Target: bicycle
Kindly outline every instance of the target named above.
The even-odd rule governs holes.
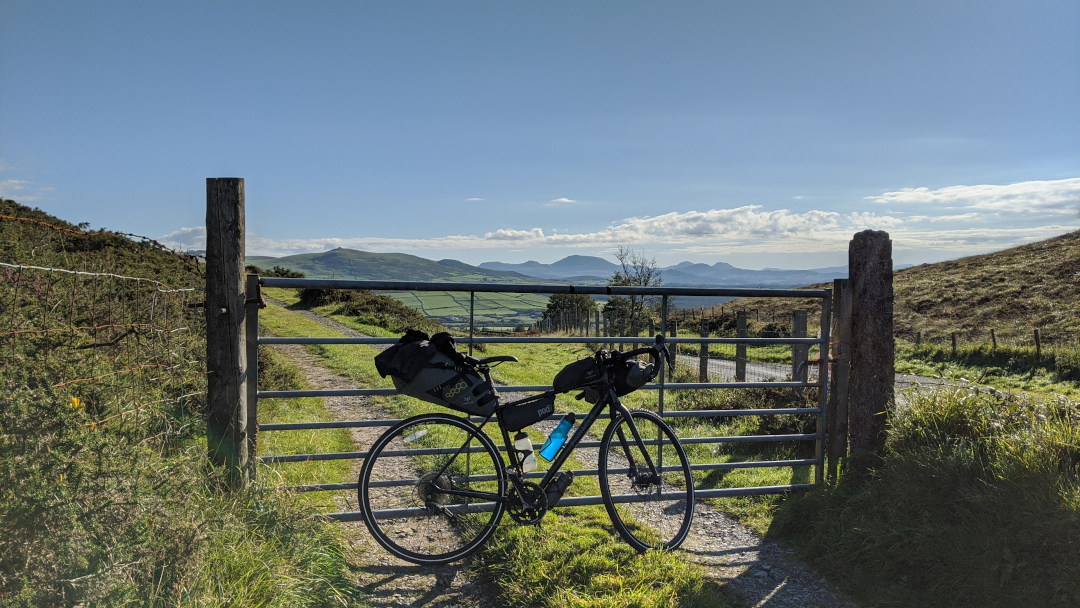
[[[639,551],[677,548],[688,534],[694,513],[694,482],[685,451],[672,429],[653,411],[629,410],[619,401],[618,373],[634,355],[649,354],[654,363],[645,382],[653,380],[666,360],[670,369],[674,364],[661,334],[654,345],[624,353],[600,351],[594,357],[600,372],[595,379],[557,392],[581,391],[578,400],[589,394],[595,401],[591,410],[558,452],[547,471],[523,474],[521,454],[516,450],[500,413],[530,402],[548,398],[553,406],[555,391],[497,406],[478,426],[466,418],[442,413],[423,414],[404,420],[389,429],[371,446],[358,480],[358,496],[363,519],[375,540],[395,557],[421,565],[440,565],[468,557],[493,535],[505,513],[522,525],[539,524],[548,510],[556,505],[572,479],[572,472],[559,471],[577,446],[599,447],[597,472],[603,503],[619,536]],[[505,362],[517,362],[516,356],[466,358],[489,381],[492,367]],[[580,443],[605,409],[610,410],[610,421],[599,444]],[[507,468],[494,442],[482,429],[496,415],[510,463]]]

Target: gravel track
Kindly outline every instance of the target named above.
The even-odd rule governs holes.
[[[707,577],[723,585],[736,605],[748,608],[859,608],[830,587],[825,580],[772,541],[763,539],[728,515],[698,502],[692,529],[680,550],[686,559],[703,567]],[[369,600],[374,607],[397,607],[492,606],[495,591],[471,580],[467,561],[440,567],[421,567],[396,559],[375,543],[362,522],[340,523],[349,542],[355,549],[352,560],[357,569],[358,584],[371,592]],[[329,371],[301,345],[275,345],[298,367],[313,389],[359,388],[355,382]],[[326,397],[323,402],[337,418],[345,420],[384,419],[390,417],[365,397]],[[269,299],[271,304],[288,308],[347,336],[363,337],[361,333],[311,311],[291,308]],[[350,429],[354,440],[361,449],[372,444],[385,429],[377,427]],[[586,467],[596,467],[597,449],[575,451],[575,456]],[[339,507],[346,510],[357,510],[356,493],[339,493]],[[548,433],[554,427],[555,422],[547,420],[534,426]],[[521,394],[503,393],[503,399],[522,398]],[[362,461],[355,461],[354,474],[358,475]],[[594,427],[592,434],[601,434],[603,429]]]

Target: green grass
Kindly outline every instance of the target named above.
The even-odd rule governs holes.
[[[310,453],[354,451],[356,447],[347,429],[328,429],[324,430],[262,432],[259,436],[258,451],[260,456]],[[350,462],[343,460],[332,460],[261,465],[258,474],[273,483],[287,486],[317,483],[336,483],[354,481]],[[278,423],[331,421],[336,418],[325,409],[322,398],[262,399],[259,405],[259,420],[261,424]],[[259,350],[260,390],[304,390],[310,388],[297,370],[279,353],[270,347],[262,346]],[[312,503],[312,507],[324,512],[336,507],[330,494],[323,492],[303,493],[303,499]]]
[[[50,332],[3,336],[0,409],[0,606],[145,605],[210,606],[357,606],[362,602],[349,571],[340,530],[313,517],[316,505],[309,497],[276,491],[270,474],[244,490],[227,491],[224,473],[209,466],[201,413],[205,380],[200,358],[206,344],[199,312],[189,306],[197,295],[164,294],[142,282],[25,270],[10,272],[0,272],[0,298],[5,325],[31,332],[48,326]],[[6,219],[0,223],[0,262],[103,272],[161,280],[173,289],[202,285],[201,268],[192,261],[118,235],[89,236]],[[70,230],[76,227],[43,213],[3,200],[0,214],[25,217]],[[78,329],[85,326],[146,323],[152,319],[170,331],[116,332]],[[271,364],[265,379],[288,387],[296,374]],[[311,404],[285,404],[282,414]]]
[[[546,516],[538,540],[532,527],[503,526],[474,559],[473,570],[481,577],[498,588],[500,603],[510,606],[722,606],[726,604],[717,586],[706,581],[700,569],[688,564],[675,553],[637,554],[616,535],[602,506],[558,510]],[[546,384],[564,364],[587,354],[581,347],[561,345],[488,345],[486,354],[502,354],[504,348],[522,358],[522,364],[504,364],[497,368],[498,381],[517,384]],[[313,345],[309,348],[327,367],[366,386],[388,387],[392,384],[378,376],[373,363],[375,349],[365,346],[335,345]],[[261,311],[261,321],[272,334],[284,336],[334,336],[339,334],[294,312],[271,306]],[[447,412],[445,408],[400,396],[373,398],[376,403],[394,416],[405,417],[426,412]],[[599,494],[596,479],[579,477],[570,488],[568,495]],[[581,409],[580,403],[561,399],[559,409]],[[531,431],[535,444],[544,438],[538,431]],[[580,462],[570,459],[567,468],[581,467]],[[335,317],[343,323],[349,318]]]
[[[992,395],[960,389],[910,394],[892,414],[888,452],[882,466],[864,483],[842,478],[838,485],[791,499],[781,506],[769,533],[794,544],[812,565],[866,606],[984,607],[1074,606],[1080,603],[1080,485],[1080,407],[1063,401],[1041,402],[1002,394]]]
[[[914,344],[898,339],[896,353],[896,372],[943,378],[992,387],[999,390],[1018,391],[1039,394],[1064,395],[1074,399],[1080,396],[1080,350],[1065,348],[1045,349],[1040,357],[1033,347],[1022,347],[999,345],[996,349],[985,343],[961,343],[954,354],[950,346],[928,343]]]

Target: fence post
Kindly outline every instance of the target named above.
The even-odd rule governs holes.
[[[254,480],[257,470],[258,398],[257,394],[258,386],[258,325],[259,309],[263,306],[260,295],[259,278],[257,274],[247,274],[245,335],[246,345],[246,365],[247,431],[246,435],[248,451],[248,464],[249,476]]]
[[[990,332],[992,343],[992,351],[996,353],[996,348],[997,346],[995,330],[991,328]]]
[[[808,377],[808,345],[804,344],[794,344],[792,347],[792,381],[800,381],[805,382]],[[808,313],[804,310],[801,310],[792,312],[792,338],[805,338],[807,335],[807,319]]]
[[[1040,332],[1039,328],[1034,328],[1034,337],[1036,348],[1036,352],[1037,358],[1041,358],[1041,343]]]
[[[244,483],[250,449],[247,445],[247,413],[246,361],[245,260],[244,180],[240,178],[207,178],[206,247],[206,283],[205,306],[207,342],[207,438],[209,459],[214,465],[226,467],[229,485],[238,486]]]
[[[700,346],[699,361],[699,381],[705,383],[709,381],[708,374],[709,353],[708,344],[703,341]],[[707,320],[702,318],[700,322],[700,334],[703,339],[709,337],[709,324]]]
[[[746,359],[747,355],[745,342],[736,344],[736,381],[743,382],[746,380]],[[736,338],[747,338],[747,315],[746,311],[738,311],[736,314]]]
[[[851,358],[849,388],[850,464],[856,475],[862,475],[879,464],[886,439],[887,410],[894,397],[893,280],[891,240],[887,232],[867,230],[855,234],[849,245],[849,278],[852,295],[851,334]]]
[[[833,312],[832,333],[833,372],[830,378],[832,387],[829,396],[829,412],[827,418],[829,425],[829,480],[836,481],[840,462],[847,457],[848,435],[848,394],[850,355],[851,309],[852,302],[850,285],[848,279],[835,279],[833,289]]]
[[[951,353],[954,358],[957,352],[957,337],[956,332],[951,332]]]

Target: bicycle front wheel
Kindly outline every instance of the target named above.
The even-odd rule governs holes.
[[[599,483],[604,503],[615,528],[628,544],[640,551],[651,549],[674,549],[681,544],[690,530],[694,509],[694,489],[692,473],[685,452],[673,431],[656,413],[645,411],[631,411],[629,419],[620,415],[607,427],[599,449]]]
[[[422,565],[445,564],[468,556],[493,534],[503,514],[507,483],[503,462],[492,440],[466,419],[444,414],[427,414],[405,420],[388,430],[372,446],[361,471],[358,485],[359,499],[364,521],[375,540],[390,553],[401,559]],[[488,497],[460,496],[456,491],[487,493]]]

